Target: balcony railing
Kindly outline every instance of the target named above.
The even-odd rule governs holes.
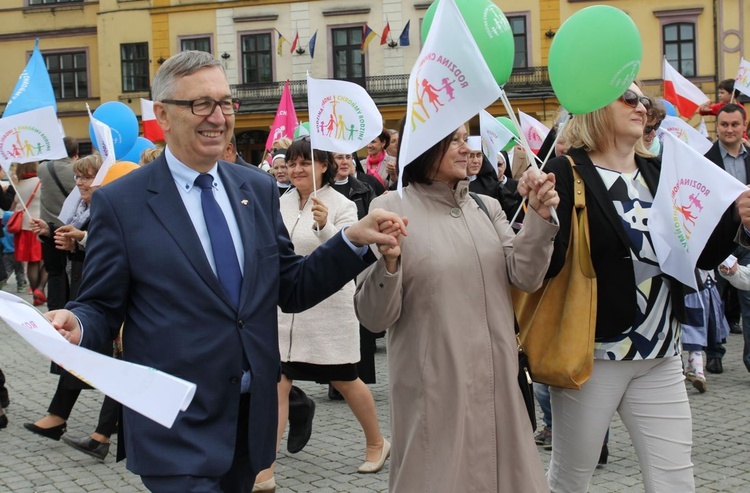
[[[242,99],[240,113],[264,111],[276,111],[284,86],[284,81],[258,84],[236,84],[231,86],[232,96]],[[547,67],[515,68],[504,88],[510,98],[551,97],[553,93],[549,79]],[[401,75],[372,76],[352,81],[364,86],[377,105],[406,105],[409,74],[399,74]],[[290,82],[290,90],[297,109],[307,109],[307,80],[295,80]]]

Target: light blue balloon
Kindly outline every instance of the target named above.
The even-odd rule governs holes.
[[[116,155],[118,161],[125,161],[132,162],[137,164],[139,163],[142,152],[147,149],[152,149],[156,147],[151,141],[143,137],[139,136],[130,151],[124,156],[120,157]]]
[[[109,126],[111,130],[114,148],[115,156],[119,161],[121,156],[127,155],[134,145],[138,136],[138,121],[136,116],[129,106],[123,103],[115,101],[109,101],[98,107],[93,113],[94,118]],[[93,127],[90,123],[89,128],[90,137],[93,145],[99,151]]]
[[[661,99],[661,103],[662,103],[666,110],[666,114],[669,116],[677,116],[677,111],[674,105],[670,102],[664,99]]]

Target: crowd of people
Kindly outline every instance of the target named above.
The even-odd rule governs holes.
[[[659,180],[661,146],[656,135],[666,110],[635,83],[607,107],[558,123],[544,144],[553,157],[542,171],[526,163],[523,148],[487,157],[465,121],[399,172],[399,129],[385,129],[368,145],[364,156],[311,149],[309,137],[275,141],[265,169],[249,164],[238,154],[233,135],[235,108],[223,66],[206,52],[184,51],[162,64],[153,81],[154,114],[164,130],[166,147],[144,154],[141,167],[111,168],[101,187],[91,186],[102,163],[99,154],[79,158],[75,139],[66,138],[67,159],[14,166],[14,187],[2,189],[0,209],[28,208],[21,231],[12,242],[18,289],[30,292],[35,304],[48,306],[47,318],[70,343],[180,376],[198,385],[192,403],[168,429],[105,397],[95,431],[78,439],[66,437],[67,423],[84,383],[53,364],[59,382],[45,415],[24,428],[104,461],[115,431],[124,445],[117,455],[150,491],[276,492],[275,464],[286,429],[288,451],[300,452],[312,434],[315,402],[293,383],[305,380],[328,385],[330,399],[343,399],[362,428],[364,448],[358,474],[379,473],[389,460],[389,491],[586,492],[597,464],[605,463],[610,420],[618,413],[633,441],[646,492],[695,491],[691,456],[692,424],[685,379],[701,393],[708,387],[704,372],[721,367],[723,331],[703,326],[707,343],[682,347],[680,326],[688,323],[688,288],[660,270],[647,221]],[[536,386],[544,426],[535,437],[518,381],[518,350],[511,287],[531,293],[565,267],[573,216],[574,170],[584,182],[588,209],[591,259],[597,274],[598,305],[592,375],[578,390]],[[750,371],[750,235],[750,191],[728,208],[700,256],[697,268],[712,272],[732,253],[738,260],[715,273],[721,292],[736,285],[746,342],[744,360]],[[750,182],[750,158],[742,140],[747,121],[743,106],[727,102],[716,109],[718,139],[706,157],[745,183]],[[375,383],[375,342],[386,332],[391,433],[382,432],[370,384]],[[0,428],[8,426],[5,376],[0,370]],[[81,197],[69,217],[58,217],[73,186]],[[535,443],[552,450],[548,472],[544,470]],[[523,212],[512,226],[509,221],[523,202]],[[401,179],[403,194],[393,192]]]

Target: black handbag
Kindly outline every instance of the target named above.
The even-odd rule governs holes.
[[[535,405],[533,389],[533,383],[531,375],[531,371],[527,355],[524,351],[518,336],[520,328],[514,314],[514,322],[518,354],[518,363],[519,369],[517,378],[531,424],[533,431],[537,430]],[[488,209],[477,193],[470,192],[471,197],[473,198],[481,210],[491,219]]]

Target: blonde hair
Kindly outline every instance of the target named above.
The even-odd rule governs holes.
[[[614,121],[610,105],[592,112],[573,116],[564,126],[561,136],[571,148],[581,148],[588,152],[605,152],[616,145],[616,137],[613,131]],[[645,147],[641,137],[636,142],[634,148],[636,154],[645,157],[654,156]]]
[[[149,163],[153,161],[162,154],[163,150],[162,146],[157,146],[154,148],[149,148],[144,150],[141,154],[140,159],[138,164],[144,165]]]
[[[95,176],[103,163],[101,155],[97,152],[79,159],[74,162],[72,168],[74,173],[81,175],[93,174]]]
[[[284,137],[275,141],[272,143],[272,147],[278,150],[281,149],[287,149],[291,146],[292,142],[292,140],[288,138]]]

